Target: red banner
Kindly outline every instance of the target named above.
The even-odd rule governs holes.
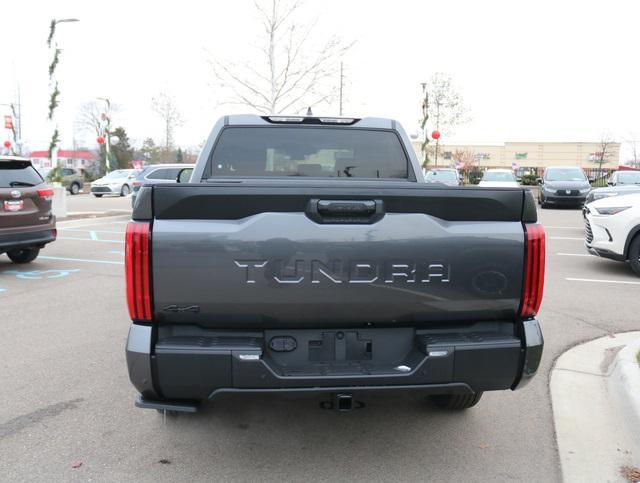
[[[5,115],[4,118],[4,123],[5,129],[13,129],[13,125],[12,116],[8,115]]]

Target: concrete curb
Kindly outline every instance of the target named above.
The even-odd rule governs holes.
[[[640,448],[640,363],[638,362],[637,355],[640,351],[640,337],[629,344],[617,354],[610,377],[608,379],[608,386],[610,391],[616,400],[617,405],[623,414],[622,415],[631,428],[635,428],[631,432],[636,446]]]
[[[609,383],[617,366],[617,356],[627,345],[638,342],[640,331],[602,337],[571,348],[558,358],[551,373],[550,388],[555,427],[562,472],[564,481],[596,482],[613,481],[625,481],[619,473],[622,466],[640,466],[640,445],[637,436],[638,429],[635,422],[628,419],[628,412],[621,410],[616,404],[618,399]]]

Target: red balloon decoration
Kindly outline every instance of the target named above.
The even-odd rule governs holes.
[[[102,136],[98,136],[97,139],[97,143],[101,145],[105,143],[105,138]]]
[[[441,135],[439,131],[435,130],[434,130],[431,135],[433,139],[437,140],[439,139]]]
[[[7,149],[11,147],[11,142],[8,140],[4,142],[4,147],[7,148]]]

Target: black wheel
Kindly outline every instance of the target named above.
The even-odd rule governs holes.
[[[126,184],[122,186],[120,194],[121,197],[126,196],[130,193],[130,189],[128,185],[126,185]]]
[[[80,187],[78,183],[72,183],[69,190],[71,195],[76,195],[79,193],[80,189]]]
[[[13,250],[7,252],[8,257],[15,263],[22,264],[31,262],[36,259],[39,253],[40,249],[38,248],[25,248],[23,249]]]
[[[100,198],[104,195],[101,194],[93,194],[94,197]]]
[[[482,397],[483,392],[479,392],[472,394],[465,394],[463,395],[457,394],[437,395],[431,396],[431,399],[439,408],[451,410],[462,410],[470,408],[476,405]]]
[[[636,275],[640,276],[640,234],[638,234],[631,243],[629,249],[629,262],[632,268]]]

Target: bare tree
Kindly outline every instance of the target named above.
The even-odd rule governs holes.
[[[435,73],[428,82],[422,84],[423,94],[424,96],[422,106],[423,116],[421,120],[421,128],[423,132],[424,140],[422,146],[423,157],[424,157],[423,163],[425,166],[428,162],[427,146],[429,142],[429,132],[425,129],[428,120],[434,129],[442,134],[451,134],[456,126],[467,121],[467,117],[468,110],[464,104],[462,97],[454,85],[451,76],[443,73]],[[436,164],[438,155],[439,139],[436,139],[435,156]]]
[[[613,146],[615,143],[615,141],[609,133],[603,133],[599,142],[598,146],[598,150],[594,153],[592,158],[594,162],[598,163],[598,171],[596,179],[604,179],[603,175],[602,166],[610,161],[612,157],[613,153]]]
[[[478,158],[474,151],[466,149],[457,149],[452,153],[452,157],[456,164],[457,169],[464,171],[469,170],[478,165]]]
[[[640,167],[640,151],[638,147],[637,133],[630,133],[628,138],[624,139],[625,143],[629,146],[629,153],[627,159],[627,164],[637,168]]]
[[[105,127],[105,119],[107,118],[111,119],[113,114],[118,111],[118,107],[110,103],[105,103],[101,101],[94,100],[85,103],[81,105],[75,120],[76,127],[81,131],[89,132],[98,136],[104,135]]]
[[[303,0],[270,0],[270,2],[253,2],[262,28],[262,34],[258,40],[258,55],[256,59],[238,62],[212,57],[211,63],[216,84],[227,94],[226,103],[247,106],[263,114],[276,114],[286,112],[299,113],[318,104],[331,102],[336,94],[335,76],[339,68],[341,58],[353,44],[344,44],[337,36],[332,36],[316,49],[308,41],[316,36],[311,34],[317,22],[317,18],[308,25],[299,18]]]
[[[173,136],[175,128],[181,126],[184,122],[184,121],[174,99],[166,93],[161,93],[152,98],[152,109],[158,114],[162,121],[164,134],[164,150],[168,151],[173,145],[174,140]]]

